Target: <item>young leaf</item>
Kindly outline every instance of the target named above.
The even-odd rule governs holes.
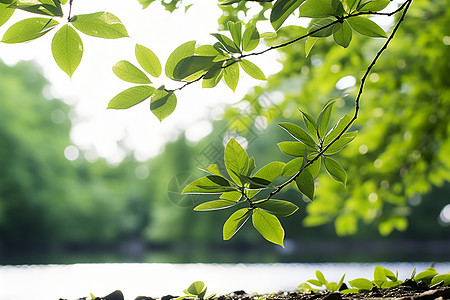
[[[228,29],[230,32],[235,45],[239,48],[240,48],[241,44],[242,32],[242,24],[240,21],[236,22],[229,21],[227,24],[228,25]]]
[[[282,25],[289,16],[306,0],[279,0],[273,5],[272,10],[270,16],[270,21],[275,31],[277,31]]]
[[[358,11],[363,12],[377,12],[382,10],[388,6],[391,1],[389,0],[373,0],[368,2],[367,2],[362,6],[358,7]]]
[[[183,189],[182,194],[216,194],[225,192],[230,191],[234,191],[235,189],[231,182],[225,178],[221,176],[215,175],[209,175],[198,179],[191,183]]]
[[[258,45],[260,40],[260,36],[258,31],[256,27],[252,24],[251,24],[246,27],[246,28],[243,35],[242,42],[242,47],[243,51],[247,51],[246,52],[254,50]]]
[[[353,12],[356,8],[360,1],[361,0],[342,0],[341,3],[343,4],[344,10],[348,13]]]
[[[71,18],[71,22],[74,27],[81,32],[87,35],[108,39],[116,39],[125,37],[129,37],[126,29],[122,23],[119,18],[112,14],[107,12],[98,12],[89,14],[77,15]]]
[[[255,203],[255,206],[274,215],[282,217],[286,217],[291,215],[295,213],[299,208],[294,204],[290,202],[282,200],[270,199],[271,200],[260,202],[262,203]]]
[[[246,175],[248,168],[249,158],[247,153],[237,141],[232,137],[227,144],[225,148],[224,158],[227,171],[232,180],[239,185],[243,184],[239,176],[240,175]]]
[[[284,129],[293,137],[304,144],[312,148],[315,148],[315,142],[313,138],[311,135],[300,127],[292,123],[285,122],[281,122],[277,124],[282,127]]]
[[[52,54],[56,62],[61,69],[71,78],[81,61],[83,53],[83,46],[82,41],[80,37],[76,31],[68,24],[66,24],[57,31],[52,40]]]
[[[213,36],[223,45],[228,52],[235,53],[241,53],[241,52],[239,48],[231,39],[224,35],[217,33],[211,34]]]
[[[261,70],[259,70],[261,69],[251,62],[245,59],[239,61],[239,64],[246,73],[250,76],[256,79],[261,80],[267,80],[264,74]]]
[[[195,51],[195,41],[189,41],[177,47],[169,56],[166,63],[165,68],[165,72],[166,76],[172,79],[174,79],[174,75],[173,75],[176,65],[183,59],[187,57],[193,56]]]
[[[162,69],[161,64],[157,56],[148,48],[144,46],[137,44],[136,43],[135,50],[135,55],[137,60],[140,65],[146,72],[152,76],[157,78],[161,75]]]
[[[316,122],[312,116],[306,112],[300,110],[301,114],[302,112],[303,120],[308,130],[314,138],[317,136],[318,132],[318,127]]]
[[[214,64],[213,59],[215,58],[211,56],[190,56],[180,60],[176,65],[173,71],[173,79],[179,81],[180,81],[188,77],[201,71],[204,71],[201,73],[206,73]]]
[[[53,17],[54,16],[58,17],[62,17],[63,15],[60,2],[57,0],[51,0],[47,1],[38,1],[40,2],[34,1],[33,2],[27,1],[18,1],[11,3],[8,7],[12,9],[18,9],[37,14],[49,16]]]
[[[246,176],[251,176],[251,174],[256,167],[256,165],[254,157],[251,157],[249,160],[248,168]]]
[[[333,8],[331,0],[307,0],[299,7],[300,15],[301,17],[320,18],[331,16],[335,16],[337,15],[337,11]]]
[[[251,216],[252,215],[252,211],[247,208],[243,208],[235,212],[228,218],[223,227],[223,238],[224,240],[228,240],[232,238]]]
[[[238,63],[234,63],[223,69],[225,82],[230,89],[234,92],[235,91],[239,81],[239,67]]]
[[[325,135],[327,129],[333,105],[337,99],[341,98],[342,97],[337,97],[335,98],[329,99],[324,105],[318,117],[317,122],[318,127],[319,135],[322,139]]]
[[[314,185],[314,179],[312,175],[309,171],[308,169],[303,169],[303,171],[296,177],[295,181],[297,186],[301,193],[302,193],[306,196],[312,201],[313,201],[315,188]]]
[[[4,34],[1,42],[6,43],[20,43],[30,41],[38,38],[44,35],[54,28],[60,23],[55,20],[44,18],[28,18],[20,21],[12,25]]]
[[[357,17],[348,18],[347,20],[349,24],[354,30],[363,35],[371,37],[379,37],[386,38],[387,36],[385,31],[378,25],[374,22],[367,18],[357,16]]]
[[[347,114],[343,116],[333,128],[329,131],[325,137],[324,142],[325,146],[326,145],[328,144],[338,136],[350,122],[352,118],[348,115]]]
[[[353,287],[357,288],[360,290],[369,290],[373,287],[373,283],[369,280],[364,278],[359,278],[349,281],[349,284]]]
[[[129,62],[124,60],[117,62],[112,68],[114,74],[121,79],[127,82],[139,84],[147,84],[151,83],[150,79],[139,69]]]
[[[316,276],[318,280],[321,284],[326,285],[328,282],[325,278],[323,274],[318,269],[316,272]]]
[[[332,155],[338,152],[354,139],[357,135],[357,131],[351,131],[353,132],[348,132],[343,134],[339,139],[328,148],[325,152],[326,155]]]
[[[287,176],[288,177],[292,176],[298,172],[301,168],[303,165],[303,157],[298,157],[288,162],[283,169],[283,176]],[[321,159],[320,157],[309,166],[305,169],[308,169],[313,177],[314,178],[317,176],[320,170],[321,163]]]
[[[263,179],[270,183],[274,180],[279,176],[280,176],[283,171],[285,164],[281,162],[275,161],[269,163],[258,170],[253,176],[253,178],[258,178]]]
[[[222,66],[222,62],[218,62],[220,63],[215,63],[206,73],[203,77],[202,84],[202,88],[212,88],[216,86],[220,81],[223,77],[224,72],[223,71]]]
[[[220,199],[222,200],[216,200],[203,203],[199,205],[194,208],[195,211],[205,211],[218,210],[228,208],[233,206],[237,204],[237,202],[228,200]]]
[[[315,44],[318,39],[318,37],[315,37],[309,36],[306,41],[305,44],[305,49],[306,57],[308,57],[311,50]]]
[[[206,288],[205,284],[201,281],[197,281],[193,283],[192,283],[187,290],[188,293],[194,295],[199,295],[206,291]]]
[[[324,156],[324,164],[327,171],[333,179],[344,184],[344,186],[346,185],[347,175],[346,171],[343,168],[337,161],[329,157]]]
[[[305,145],[303,143],[297,142],[293,142],[287,141],[285,142],[281,142],[277,144],[281,151],[286,154],[289,155],[293,156],[302,157],[304,152]]]
[[[239,201],[242,197],[242,193],[239,191],[232,191],[228,192],[224,192],[220,197],[220,199],[227,200],[235,202]]]
[[[0,27],[4,24],[10,19],[13,14],[15,10],[10,8],[9,9],[7,4],[0,3]]]
[[[347,48],[349,45],[351,41],[352,37],[352,30],[350,26],[349,25],[347,20],[344,20],[340,27],[336,25],[338,24],[335,25],[333,33],[333,38],[336,44],[337,44],[343,47],[343,48]]]
[[[374,270],[374,282],[376,286],[381,288],[382,284],[387,280],[387,276],[386,275],[383,267],[381,266],[376,266]]]
[[[284,230],[281,224],[276,216],[258,208],[253,209],[253,214],[252,219],[253,225],[263,237],[267,240],[271,242],[279,245],[284,248],[283,242],[284,238]]]
[[[431,281],[433,277],[434,277],[439,274],[438,273],[434,268],[430,267],[425,270],[426,271],[421,272],[414,277],[414,281],[418,282],[421,281],[428,285]]]
[[[215,175],[222,176],[218,166],[217,164],[213,164],[208,167],[206,168],[200,168],[200,170],[204,171],[213,175]]]
[[[325,19],[313,19],[313,20],[310,27],[308,31],[311,35],[309,36],[318,38],[321,37],[327,37],[331,35],[332,35],[334,26],[336,23],[335,19],[327,18]]]
[[[163,89],[157,89],[152,96],[150,103],[150,109],[155,116],[161,121],[171,114],[175,109],[177,102],[176,96],[173,91],[167,91]]]
[[[154,92],[156,88],[146,85],[136,86],[123,91],[114,97],[109,103],[107,109],[126,109],[135,105],[145,100],[151,96]]]

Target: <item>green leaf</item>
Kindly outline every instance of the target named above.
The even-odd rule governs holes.
[[[227,144],[225,148],[224,158],[227,171],[232,180],[239,185],[242,186],[243,183],[238,175],[246,175],[248,168],[249,158],[247,153],[237,141],[233,137]]]
[[[340,26],[335,25],[333,29],[333,38],[336,44],[337,44],[343,47],[343,48],[347,48],[349,45],[352,39],[352,30],[350,26],[349,25],[347,20],[344,20],[342,24],[340,24]]]
[[[129,37],[126,29],[122,23],[119,18],[112,14],[107,12],[98,12],[96,13],[77,15],[71,18],[71,22],[74,27],[81,32],[87,35],[97,37],[108,39],[116,39],[125,37]]]
[[[361,290],[369,290],[373,287],[373,283],[369,280],[364,278],[359,278],[349,281],[349,284],[353,287],[357,288]]]
[[[450,273],[446,273],[448,274],[443,274],[437,275],[431,279],[430,285],[433,285],[438,283],[442,281],[444,281],[444,282],[443,286],[447,286],[450,285]]]
[[[230,32],[235,45],[239,48],[240,48],[241,44],[242,32],[242,24],[240,21],[236,22],[229,21],[227,24],[228,25],[228,29]]]
[[[335,16],[337,15],[337,11],[333,8],[331,0],[306,0],[300,7],[299,9],[300,13],[300,17],[320,18],[325,17],[331,16]]]
[[[200,168],[200,170],[201,170],[214,175],[222,176],[218,166],[217,164],[213,164],[208,167],[206,168]]]
[[[360,1],[361,0],[341,0],[342,5],[343,3],[344,10],[348,13],[353,12],[357,7]]]
[[[228,240],[232,238],[251,216],[252,215],[252,211],[247,208],[242,208],[234,213],[228,218],[223,227],[223,238],[224,240]]]
[[[291,215],[295,213],[299,208],[294,204],[290,202],[282,200],[270,199],[270,200],[259,203],[255,203],[255,206],[274,215],[282,217],[286,217]]]
[[[161,121],[170,115],[175,109],[177,102],[177,98],[173,91],[167,91],[163,89],[157,89],[152,96],[150,103],[150,109],[155,116]]]
[[[247,176],[251,176],[251,174],[256,167],[256,165],[254,157],[251,157],[249,160],[249,164],[248,164],[249,166],[247,172]]]
[[[179,81],[180,81],[188,77],[201,71],[205,71],[202,73],[206,73],[214,64],[213,59],[215,58],[211,56],[190,56],[182,59],[177,63],[173,71],[173,79]]]
[[[136,86],[123,91],[114,97],[109,103],[107,109],[126,109],[135,105],[145,100],[151,96],[154,92],[156,88],[146,85]]]
[[[230,89],[234,92],[235,91],[239,81],[239,67],[238,63],[234,63],[223,69],[225,82]]]
[[[267,240],[271,242],[279,245],[284,248],[283,242],[284,238],[284,230],[281,224],[276,216],[258,208],[253,209],[253,214],[252,219],[253,225],[263,237]]]
[[[209,175],[198,179],[191,183],[183,189],[182,194],[216,194],[235,190],[235,188],[230,181],[225,178],[221,176],[215,175]]]
[[[210,45],[201,45],[195,49],[195,54],[202,56],[210,56],[214,57],[214,62],[222,61],[228,59],[229,57],[225,55],[223,51],[218,47],[217,47]],[[218,41],[216,45],[221,45]]]
[[[378,266],[375,267],[374,272],[374,282],[378,283],[380,283],[376,285],[379,287],[381,287],[381,284],[388,279],[386,275],[383,267],[378,265]]]
[[[340,138],[329,147],[325,152],[326,155],[330,155],[334,154],[338,152],[354,139],[357,135],[358,132],[356,131],[351,131],[353,132],[348,132],[343,134]]]
[[[60,23],[51,19],[36,17],[38,18],[31,18],[22,20],[12,25],[4,34],[1,42],[6,43],[20,43],[30,41],[38,38],[44,35],[57,26]]]
[[[61,69],[71,78],[81,61],[83,53],[83,46],[82,41],[80,37],[76,31],[68,24],[66,24],[57,31],[52,40],[52,54],[56,62]]]
[[[256,79],[261,80],[267,80],[264,74],[260,69],[260,68],[251,62],[247,60],[243,59],[244,60],[240,60],[239,63],[243,70],[250,76]]]
[[[272,10],[270,16],[270,21],[275,31],[277,31],[282,25],[289,16],[306,0],[277,0],[275,4],[273,5]]]
[[[287,122],[281,122],[277,124],[282,127],[284,129],[293,137],[304,144],[314,149],[316,145],[314,140],[309,133],[297,125]]]
[[[127,82],[141,84],[147,84],[151,83],[150,79],[139,69],[128,61],[123,60],[118,62],[112,67],[112,69],[114,74],[121,79]]]
[[[329,157],[324,156],[323,158],[324,160],[324,164],[327,171],[333,179],[344,184],[344,186],[346,186],[347,174],[343,167],[335,160]]]
[[[13,14],[15,10],[10,8],[9,9],[7,4],[0,3],[0,27],[4,24],[10,19]]]
[[[306,41],[305,44],[305,49],[306,57],[308,57],[311,50],[315,44],[318,39],[318,37],[315,37],[309,36]]]
[[[387,277],[391,280],[393,281],[397,281],[398,279],[396,275],[391,271],[383,267],[384,272]]]
[[[165,68],[165,72],[166,76],[172,79],[174,79],[174,75],[173,75],[176,65],[183,59],[187,57],[193,56],[195,51],[195,46],[196,42],[194,41],[189,41],[177,47],[169,56],[166,63]]]
[[[373,0],[369,2],[366,2],[362,7],[358,7],[358,11],[363,12],[377,12],[382,10],[388,6],[391,1],[389,0]]]
[[[438,273],[434,268],[430,267],[425,270],[426,271],[421,272],[414,277],[414,281],[419,282],[419,281],[423,281],[425,284],[429,285],[433,277],[434,277],[439,274]]]
[[[279,176],[280,176],[283,171],[285,164],[281,162],[275,161],[269,163],[258,170],[253,176],[253,178],[258,178],[263,179],[269,182],[270,183],[274,180]]]
[[[228,208],[233,206],[237,204],[237,202],[228,200],[221,199],[223,200],[216,200],[203,203],[199,205],[194,208],[195,211],[205,211],[218,210]]]
[[[323,274],[318,269],[316,272],[316,276],[318,280],[321,284],[326,285],[328,282],[325,278]]]
[[[335,98],[329,99],[324,105],[318,117],[317,122],[318,127],[319,135],[322,139],[325,135],[327,129],[333,105],[337,99],[341,98],[342,97],[337,97]]]
[[[327,145],[339,135],[350,122],[352,118],[352,117],[346,114],[341,118],[333,128],[329,131],[325,137],[324,142],[325,145]]]
[[[281,142],[277,144],[281,151],[286,154],[299,157],[302,157],[304,152],[305,145],[303,143],[297,142],[293,142],[288,141],[284,142]]]
[[[367,18],[357,16],[357,17],[348,18],[347,20],[349,24],[354,30],[363,35],[371,37],[379,37],[386,38],[387,36],[385,31],[378,25],[374,22]]]
[[[303,164],[303,157],[299,157],[292,160],[287,163],[286,164],[283,170],[283,176],[287,176],[289,177],[294,175],[302,168]],[[314,179],[318,174],[320,169],[321,163],[321,159],[320,157],[309,166],[305,169],[309,170]]]
[[[242,193],[239,191],[232,191],[228,192],[224,192],[220,197],[220,199],[232,201],[236,202],[240,200],[242,197]]]
[[[306,112],[300,110],[301,114],[302,112],[303,120],[308,130],[314,138],[317,136],[318,132],[318,127],[316,122],[312,116]]]
[[[248,52],[253,50],[259,45],[260,37],[259,33],[256,27],[252,24],[248,25],[246,28],[243,35],[242,42],[242,50]]]
[[[155,1],[156,0],[138,0],[139,2],[143,7],[143,9],[147,8],[151,3]]]
[[[325,18],[327,19],[314,19],[312,20],[310,30],[309,28],[308,33],[310,33],[312,37],[327,37],[331,35],[332,35],[334,26],[336,24],[336,20],[329,18]]]
[[[239,48],[231,39],[224,35],[217,33],[211,34],[213,36],[224,46],[226,50],[232,53],[241,53],[240,49]]]
[[[301,193],[305,195],[307,197],[312,201],[313,201],[315,188],[314,185],[314,179],[312,175],[308,169],[303,169],[303,171],[296,177],[295,181],[297,186]]]
[[[220,81],[223,77],[224,73],[222,67],[222,62],[218,62],[220,63],[215,63],[206,73],[203,77],[202,84],[202,88],[212,88],[216,86]]]
[[[148,48],[144,46],[137,44],[136,43],[135,50],[135,55],[137,60],[140,65],[147,73],[156,78],[160,76],[162,72],[162,69],[161,64],[157,56]]]
[[[206,289],[206,288],[205,284],[201,281],[197,281],[193,283],[192,283],[186,291],[193,295],[199,295],[205,291]]]
[[[23,1],[18,1],[11,3],[8,7],[12,9],[18,9],[33,13],[42,15],[51,16],[62,17],[63,14],[60,2],[57,0],[45,0],[41,1],[37,0],[33,1],[25,1],[21,0]]]

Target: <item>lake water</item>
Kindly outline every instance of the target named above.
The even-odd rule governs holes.
[[[87,264],[53,265],[0,266],[0,300],[38,300],[77,299],[81,297],[89,297],[92,292],[95,296],[102,297],[117,289],[122,290],[126,299],[132,300],[139,296],[161,297],[168,294],[178,295],[194,281],[199,280],[204,281],[208,287],[207,296],[211,293],[224,294],[239,290],[244,290],[248,293],[266,293],[278,291],[292,291],[301,283],[315,277],[315,270],[321,270],[329,281],[338,281],[342,275],[346,274],[346,281],[361,277],[368,277],[372,280],[374,267],[379,264],[393,271],[398,270],[400,279],[408,278],[415,266],[418,272],[425,270],[432,263],[424,263],[396,263],[342,264],[338,263],[328,264],[321,263],[317,264]],[[450,262],[446,263],[436,263],[434,266],[439,273],[446,273],[450,271]]]

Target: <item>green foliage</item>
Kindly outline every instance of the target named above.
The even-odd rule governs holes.
[[[187,299],[185,298],[194,299],[199,299],[201,300],[206,299],[210,299],[216,295],[214,294],[210,295],[206,297],[205,298],[207,288],[203,281],[196,281],[191,284],[184,292],[186,295],[181,297],[175,298],[178,300]]]
[[[52,43],[52,53],[55,60],[58,65],[65,73],[71,77],[77,68],[81,61],[83,53],[83,46],[82,41],[80,37],[76,31],[68,24],[66,24],[57,31],[53,38]]]
[[[298,287],[298,290],[305,292],[313,291],[317,291],[317,289],[311,287],[310,284],[314,285],[315,286],[320,287],[324,286],[328,291],[332,291],[334,292],[339,291],[343,283],[345,276],[345,274],[343,275],[338,283],[334,282],[330,282],[326,280],[323,274],[318,269],[316,272],[316,278],[318,279],[311,279],[307,281],[307,283],[300,284]]]
[[[391,271],[381,266],[376,266],[374,273],[374,279],[371,281],[365,278],[359,278],[349,281],[349,283],[353,288],[342,291],[345,293],[350,293],[370,290],[374,286],[381,288],[390,288],[395,287],[401,285],[404,281],[399,280],[397,275]]]

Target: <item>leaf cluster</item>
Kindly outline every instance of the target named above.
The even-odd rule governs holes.
[[[176,300],[180,300],[188,298],[189,299],[197,299],[201,300],[205,299],[209,299],[213,298],[216,294],[212,294],[210,295],[205,297],[207,288],[204,282],[200,281],[194,281],[188,288],[184,290],[185,296],[183,296],[176,298]]]

